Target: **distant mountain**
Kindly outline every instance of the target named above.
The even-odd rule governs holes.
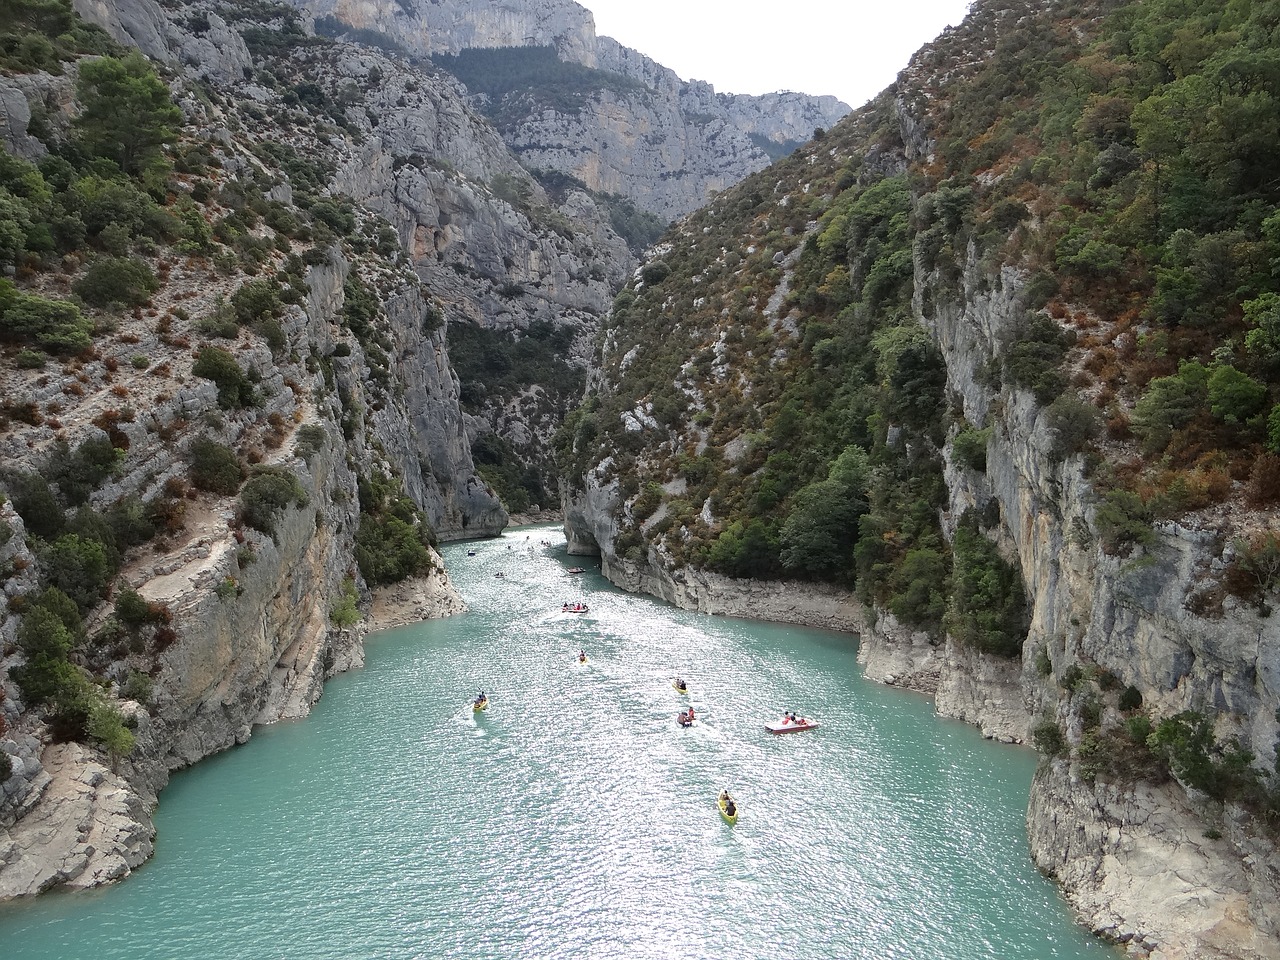
[[[713,196],[792,149],[849,112],[850,107],[834,97],[785,92],[758,96],[719,94],[708,83],[683,81],[671,70],[609,38],[597,36],[591,12],[569,0],[441,0],[406,0],[393,4],[359,4],[341,0],[293,0],[324,35],[340,35],[414,56],[429,56],[462,79],[527,169],[568,175],[598,193],[622,196],[666,221],[693,211]]]

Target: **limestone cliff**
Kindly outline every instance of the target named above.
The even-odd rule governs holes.
[[[527,168],[570,174],[597,192],[621,195],[667,220],[701,207],[713,195],[768,164],[772,155],[787,151],[848,112],[849,106],[832,97],[783,92],[761,96],[717,94],[708,83],[682,81],[673,71],[607,37],[597,37],[591,13],[576,3],[545,0],[493,3],[456,0],[440,3],[357,3],[346,0],[295,0],[297,7],[319,21],[330,20],[351,29],[354,38],[387,43],[415,55],[456,54],[469,49],[554,47],[560,59],[624,78],[624,87],[587,90],[573,108],[543,103],[536,92],[512,111],[504,110],[499,130]]]

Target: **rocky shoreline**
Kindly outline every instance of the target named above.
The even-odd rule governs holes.
[[[1234,837],[1216,838],[1194,803],[1178,785],[1083,786],[1063,761],[1042,762],[1030,789],[1027,831],[1037,867],[1059,884],[1079,923],[1101,938],[1124,947],[1127,956],[1159,960],[1280,960],[1280,942],[1270,935],[1275,908],[1262,906],[1260,891],[1275,889],[1278,874],[1272,846],[1242,812],[1232,818]],[[870,612],[849,593],[818,585],[736,580],[693,570],[669,572],[651,565],[601,557],[605,576],[625,590],[651,593],[684,609],[843,631],[857,636],[858,658],[868,679],[931,696],[939,715],[975,724],[986,737],[1011,744],[1029,742],[1032,717],[1021,689],[1021,663],[986,657],[906,629],[889,614]]]
[[[250,738],[253,725],[306,715],[322,694],[322,681],[338,673],[363,666],[363,638],[367,633],[463,612],[466,608],[436,556],[438,566],[431,574],[375,591],[369,614],[358,626],[343,631],[328,646],[334,659],[327,670],[317,665],[324,655],[299,657],[291,647],[276,667],[255,724],[244,725],[230,742],[222,742],[216,731],[172,730],[164,719],[136,709],[141,755],[124,762],[119,770],[113,770],[97,750],[75,743],[45,745],[41,750],[38,738],[30,737],[31,756],[10,780],[24,780],[23,802],[11,821],[0,824],[0,902],[38,894],[54,888],[89,889],[126,877],[154,854],[155,830],[152,818],[160,791],[175,767],[170,754],[181,745],[162,742],[176,737],[185,742],[206,742],[208,747],[189,759],[190,764]],[[311,695],[300,698],[294,689],[301,674],[316,674]]]
[[[373,589],[369,614],[361,625],[369,633],[418,623],[426,620],[452,616],[466,611],[467,607],[449,579],[439,556],[433,553],[433,559],[437,565],[426,577],[408,579],[399,583]]]

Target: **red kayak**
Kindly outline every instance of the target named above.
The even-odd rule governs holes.
[[[817,728],[819,724],[815,721],[803,717],[792,719],[783,717],[783,719],[765,724],[765,728],[771,733],[778,734],[793,733]]]

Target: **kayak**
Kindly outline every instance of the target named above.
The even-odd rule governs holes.
[[[582,604],[569,607],[562,607],[562,613],[582,614],[587,613],[589,609],[586,604]]]
[[[678,685],[674,679],[671,684],[676,691],[681,694],[688,694],[687,685],[683,686]]]
[[[474,700],[472,703],[473,711],[478,712],[486,710],[489,704],[489,699],[485,697],[486,698]]]
[[[805,718],[798,718],[794,720],[784,719],[764,724],[767,731],[777,734],[793,733],[817,728],[819,724],[815,721]]]
[[[735,801],[733,814],[729,814],[727,804],[724,798],[718,798],[717,804],[721,817],[727,823],[731,825],[735,823],[740,813],[740,808]]]
[[[567,570],[567,574],[580,574],[585,572],[585,568],[577,567],[572,567]]]
[[[589,661],[589,657],[584,655],[577,658],[577,662],[582,665],[586,665]]]

